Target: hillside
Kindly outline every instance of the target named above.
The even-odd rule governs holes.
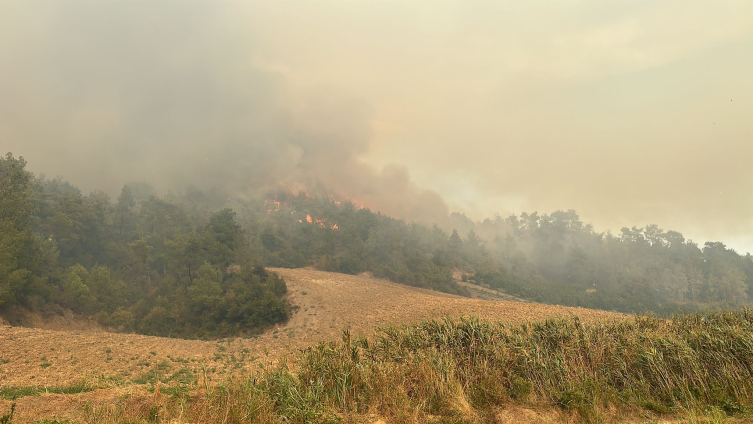
[[[24,308],[42,311],[61,307],[95,319],[98,323],[145,335],[193,338],[214,338],[257,333],[287,320],[292,310],[284,300],[286,285],[264,271],[264,267],[311,268],[354,275],[366,273],[401,284],[470,297],[525,301],[633,313],[653,312],[660,315],[717,308],[746,306],[753,293],[753,255],[742,255],[718,242],[708,242],[702,247],[675,231],[665,231],[654,225],[621,229],[620,235],[595,230],[574,211],[556,211],[549,214],[527,213],[475,222],[455,213],[443,227],[407,222],[324,193],[311,197],[305,190],[295,194],[285,191],[241,198],[219,191],[202,192],[193,189],[161,196],[146,183],[124,185],[117,200],[98,190],[87,195],[60,178],[51,180],[27,171],[24,158],[0,157],[0,178],[4,185],[0,199],[0,245],[6,246],[0,254],[0,281],[0,315],[13,322],[9,309]]]
[[[5,326],[0,328],[0,387],[37,387],[70,385],[84,379],[97,387],[109,387],[108,389],[73,395],[48,394],[38,397],[25,397],[18,399],[17,415],[24,419],[43,418],[37,411],[45,410],[44,417],[73,415],[85,401],[105,402],[123,394],[142,392],[135,383],[152,381],[155,374],[192,376],[201,383],[206,369],[207,384],[224,380],[227,376],[244,374],[268,365],[284,354],[322,341],[338,338],[342,329],[349,325],[355,334],[370,334],[376,327],[394,324],[406,324],[429,318],[472,315],[512,323],[576,315],[584,322],[625,319],[625,315],[593,310],[526,303],[470,299],[401,285],[364,276],[355,276],[304,269],[281,269],[272,269],[285,279],[288,285],[288,297],[295,310],[291,319],[258,337],[245,339],[238,338],[215,341],[187,340],[102,332],[60,331]],[[3,401],[1,412],[9,408],[10,401]]]

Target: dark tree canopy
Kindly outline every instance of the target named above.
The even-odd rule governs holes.
[[[116,203],[112,204],[105,194],[98,192],[85,196],[76,188],[61,180],[37,179],[25,169],[25,161],[10,154],[0,160],[0,313],[15,305],[33,308],[58,305],[82,314],[95,316],[100,323],[124,330],[148,334],[187,337],[215,337],[257,331],[267,326],[287,320],[291,309],[284,297],[287,290],[284,281],[276,275],[257,268],[260,262],[252,254],[247,239],[232,210],[224,209],[211,213],[206,209],[193,209],[182,203],[150,195],[137,201],[134,192],[145,193],[144,187],[124,187]]]

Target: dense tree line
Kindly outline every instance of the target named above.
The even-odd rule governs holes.
[[[702,248],[676,231],[663,231],[654,224],[641,228],[623,228],[619,235],[595,231],[591,226],[583,224],[574,211],[558,211],[550,215],[524,214],[501,221],[510,228],[510,233],[503,237],[495,237],[488,251],[497,262],[491,267],[477,268],[471,279],[525,298],[543,302],[631,312],[652,311],[662,313],[722,306],[737,306],[746,304],[753,293],[753,257],[749,254],[741,255],[718,242],[707,242]]]
[[[8,155],[0,160],[0,311],[19,305],[36,311],[55,304],[95,318],[102,324],[146,334],[192,337],[213,337],[254,331],[288,319],[290,308],[284,296],[287,290],[284,280],[264,270],[253,256],[243,230],[230,209],[211,210],[168,201],[149,194],[142,185],[126,186],[114,203],[105,193],[95,192],[85,196],[78,189],[59,179],[36,178],[25,169],[25,160]]]
[[[0,307],[19,303],[31,307],[53,303],[93,316],[110,325],[150,334],[197,335],[246,331],[284,320],[288,313],[284,282],[259,266],[290,267],[313,266],[324,270],[355,274],[366,272],[404,284],[464,295],[468,291],[452,276],[460,274],[470,283],[488,286],[528,300],[628,312],[651,311],[659,313],[746,304],[753,293],[753,257],[730,250],[721,243],[707,243],[701,247],[674,231],[663,231],[653,224],[643,228],[623,228],[619,234],[597,231],[582,222],[574,211],[558,211],[548,214],[532,213],[475,222],[454,213],[450,230],[407,223],[331,197],[281,192],[266,199],[235,198],[219,192],[203,192],[190,187],[183,193],[157,197],[147,183],[128,184],[115,200],[98,191],[84,196],[76,188],[59,179],[36,178],[24,170],[24,161],[8,156],[2,160],[0,222]]]
[[[452,217],[454,229],[449,232],[396,220],[353,205],[328,199],[280,193],[263,207],[257,202],[235,203],[234,208],[241,211],[239,220],[249,231],[253,248],[271,265],[292,267],[313,265],[322,269],[355,274],[364,271],[401,283],[461,294],[465,291],[453,278],[453,270],[462,272],[469,282],[488,286],[525,299],[541,302],[629,312],[651,311],[661,313],[746,304],[753,293],[753,256],[739,254],[718,242],[708,242],[702,247],[675,231],[663,231],[655,225],[638,228],[623,228],[620,233],[598,232],[580,220],[575,211],[557,211],[550,214],[527,213],[475,222],[455,213]]]

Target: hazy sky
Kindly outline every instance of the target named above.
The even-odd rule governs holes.
[[[227,185],[237,191],[249,186],[323,187],[389,213],[412,219],[431,219],[458,210],[476,219],[496,214],[575,209],[599,230],[655,223],[700,241],[721,240],[741,251],[753,251],[753,1],[586,1],[582,0],[520,1],[294,1],[224,2],[194,1],[48,2],[0,0],[0,150],[26,156],[32,170],[65,177],[83,188],[114,190],[126,182],[142,178],[166,184]]]

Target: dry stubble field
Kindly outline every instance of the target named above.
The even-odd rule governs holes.
[[[67,395],[55,394],[22,397],[16,401],[18,423],[45,418],[71,418],[77,416],[85,404],[106,404],[125,394],[147,393],[144,380],[155,373],[178,375],[187,374],[198,376],[200,385],[209,385],[232,376],[239,376],[269,365],[285,354],[321,341],[337,338],[344,327],[349,326],[354,334],[370,334],[375,328],[392,324],[407,324],[429,318],[475,316],[512,323],[562,316],[577,316],[583,321],[625,319],[625,315],[601,311],[539,304],[464,298],[405,286],[373,278],[324,272],[310,269],[270,269],[284,277],[288,285],[290,302],[297,308],[289,323],[273,328],[258,337],[227,339],[213,341],[185,340],[95,331],[64,331],[4,326],[0,326],[0,387],[49,387],[70,385],[83,380],[102,388],[91,392]],[[0,400],[0,416],[10,408],[10,401]]]

